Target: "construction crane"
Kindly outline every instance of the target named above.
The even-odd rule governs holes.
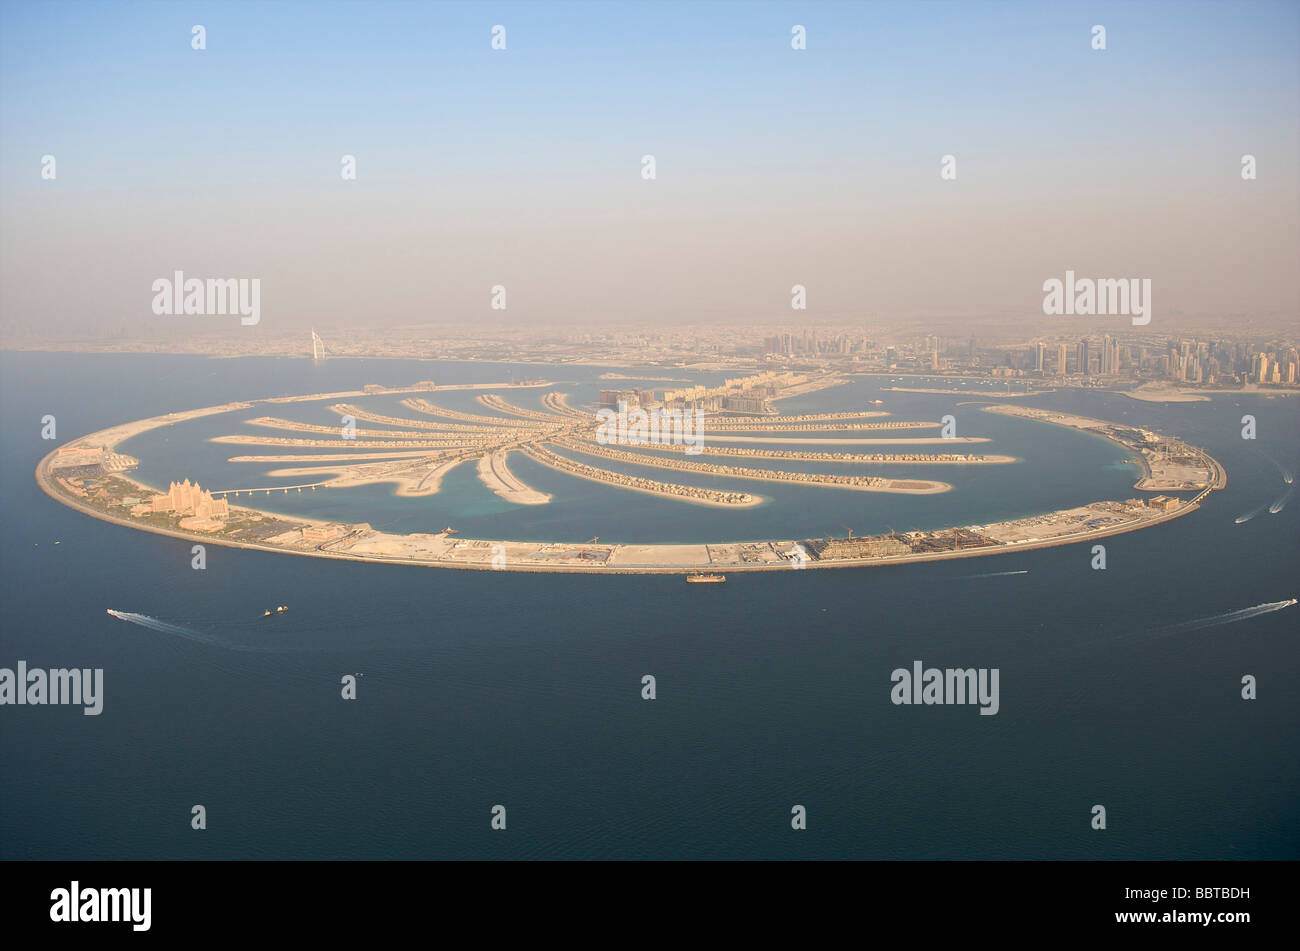
[[[578,557],[583,560],[599,560],[603,553],[600,550],[587,547],[583,547],[579,552]],[[598,536],[595,536],[588,542],[584,545],[596,545],[598,541]]]

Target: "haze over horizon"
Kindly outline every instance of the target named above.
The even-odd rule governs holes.
[[[1296,5],[1099,4],[1087,14],[1029,4],[747,4],[742,18],[731,4],[377,5],[52,5],[3,8],[0,20],[0,339],[187,332],[279,334],[426,323],[515,330],[568,324],[617,328],[719,321],[807,323],[934,315],[1042,320],[1042,283],[1072,270],[1084,278],[1150,278],[1155,292],[1151,332],[1177,332],[1180,322],[1229,317],[1293,328],[1300,313],[1300,148],[1293,116],[1300,97]],[[261,323],[155,316],[151,283],[179,271],[188,277],[260,279]],[[807,311],[790,311],[791,285],[807,286]],[[492,286],[508,288],[507,310],[490,309]],[[1107,49],[1090,48],[1092,25],[1105,25]],[[807,50],[790,48],[794,24],[807,28]],[[1242,155],[1255,156],[1258,178],[1242,180]],[[356,156],[356,180],[340,177],[341,158]],[[956,180],[940,178],[943,156],[956,157]],[[507,49],[490,48],[495,24],[506,27]],[[192,25],[205,27],[206,49],[191,49]],[[642,178],[642,156],[655,156],[655,180]],[[44,155],[56,158],[57,178],[42,179]]]
[[[867,912],[887,922],[933,919],[1029,934],[1268,927],[1277,863],[1300,858],[1300,592],[1300,0],[800,0],[0,0],[0,609],[0,762],[14,779],[0,796],[0,861],[30,862],[8,917],[22,930],[159,934],[325,930],[420,917],[427,890],[396,861],[851,861],[876,863],[886,883]],[[952,861],[998,863],[943,878]]]

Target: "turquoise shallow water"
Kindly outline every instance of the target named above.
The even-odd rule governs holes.
[[[33,481],[42,415],[57,416],[60,442],[120,421],[240,398],[351,388],[367,382],[473,381],[544,375],[597,387],[598,370],[367,361],[209,360],[181,357],[0,354],[3,499],[0,665],[104,667],[105,713],[95,718],[61,707],[0,707],[0,750],[8,778],[0,816],[0,856],[7,858],[473,857],[1296,858],[1300,853],[1296,608],[1218,624],[1229,612],[1297,596],[1297,504],[1267,513],[1300,462],[1297,402],[1245,396],[1165,406],[1103,393],[1054,394],[1029,403],[1154,426],[1208,447],[1227,467],[1230,486],[1186,519],[1107,540],[1108,570],[1091,571],[1087,546],[889,569],[734,576],[724,586],[686,586],[676,577],[565,577],[353,564],[209,547],[206,571],[191,570],[188,544],[95,521],[45,498]],[[993,436],[986,450],[1024,457],[1023,464],[984,469],[927,468],[914,474],[953,481],[957,491],[924,499],[754,484],[772,503],[743,514],[680,505],[573,480],[512,456],[519,476],[557,497],[551,505],[520,510],[490,495],[464,466],[432,500],[398,500],[384,486],[344,496],[279,496],[281,511],[366,519],[396,531],[456,528],[487,537],[692,541],[931,527],[1018,515],[1129,493],[1133,476],[1118,446],[1062,429],[994,417],[935,394],[880,394],[903,419],[957,414],[960,433]],[[917,659],[934,666],[999,667],[1001,712],[981,718],[972,707],[896,707],[889,702],[890,672]],[[163,437],[184,441],[182,474],[139,440],[146,478],[257,479],[257,467],[231,465],[198,425]],[[783,411],[860,407],[879,381],[860,381]],[[141,613],[173,627],[149,628],[105,616],[105,607]],[[339,678],[360,673],[357,702],[340,700]],[[1108,805],[1107,832],[1088,829],[1092,804]],[[1240,440],[1241,414],[1258,417],[1260,440]],[[792,804],[808,806],[808,831],[789,830]],[[1240,700],[1241,675],[1258,676],[1259,700]],[[208,831],[189,830],[192,804],[208,807]],[[505,834],[488,828],[494,803],[510,810]],[[656,675],[658,700],[640,700],[641,676]],[[262,609],[283,602],[290,613],[263,623]],[[301,405],[280,414],[317,422]]]
[[[731,511],[638,494],[558,473],[517,453],[510,456],[510,468],[527,483],[553,496],[546,506],[515,506],[495,496],[478,481],[472,463],[454,469],[437,495],[416,499],[398,497],[390,485],[252,496],[251,504],[278,512],[369,524],[393,532],[432,532],[451,524],[468,537],[582,541],[594,536],[621,542],[700,542],[843,535],[847,526],[863,534],[997,520],[1126,495],[1137,475],[1122,448],[1093,436],[1037,423],[991,415],[957,397],[882,391],[889,378],[859,378],[850,384],[782,403],[781,412],[886,410],[892,415],[881,420],[938,422],[946,414],[957,418],[958,435],[990,438],[990,443],[962,444],[955,451],[1012,455],[1021,462],[994,466],[856,466],[825,463],[730,459],[736,465],[797,471],[859,473],[948,481],[955,491],[938,496],[862,493],[768,482],[738,481],[559,452],[590,464],[651,479],[748,492],[766,499],[758,509]],[[306,423],[337,425],[340,417],[327,409],[333,400],[307,404],[267,405],[152,431],[125,442],[120,449],[143,459],[138,478],[158,486],[189,477],[212,489],[296,485],[316,480],[311,477],[266,475],[285,464],[229,463],[230,456],[314,451],[213,443],[211,437],[232,434],[304,435],[241,425],[246,420],[270,414]],[[594,402],[602,384],[595,369],[560,367],[573,405]],[[813,438],[937,438],[939,428],[788,434]],[[401,395],[349,399],[370,412],[417,419],[427,418],[400,406]],[[474,400],[475,392],[454,391],[431,396],[436,404],[465,412],[494,415]],[[857,452],[947,452],[953,446],[937,445],[807,447]],[[501,391],[508,400],[530,408],[540,405],[540,391]],[[870,406],[868,400],[885,398],[885,406]],[[493,381],[490,368],[476,379]],[[382,428],[362,420],[362,428]]]

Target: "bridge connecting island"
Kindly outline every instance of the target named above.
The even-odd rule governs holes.
[[[828,490],[927,495],[950,491],[948,482],[871,473],[818,473],[736,464],[748,460],[833,463],[850,467],[903,464],[947,466],[1000,465],[1018,462],[1014,457],[951,451],[988,441],[978,437],[873,437],[865,433],[939,429],[939,422],[891,420],[882,412],[697,417],[689,440],[611,439],[605,416],[571,405],[564,393],[547,392],[536,410],[508,401],[500,390],[548,387],[550,383],[436,386],[432,383],[224,404],[122,424],[71,442],[40,460],[35,476],[48,495],[96,517],[148,531],[210,543],[318,557],[457,568],[614,573],[678,573],[715,569],[738,571],[863,566],[979,556],[1080,542],[1150,526],[1192,512],[1209,492],[1227,484],[1223,468],[1204,451],[1145,430],[1054,412],[1001,404],[987,410],[1087,431],[1124,445],[1143,471],[1134,488],[1154,492],[1196,491],[1196,497],[1109,500],[1011,522],[848,538],[803,538],[703,544],[540,543],[462,538],[451,529],[433,535],[378,532],[365,523],[326,522],[260,510],[250,504],[257,496],[391,483],[400,497],[437,494],[447,471],[472,460],[486,488],[515,505],[549,505],[552,496],[528,486],[507,465],[512,452],[570,476],[683,503],[742,509],[767,501],[751,489],[763,483],[788,483]],[[328,401],[341,422],[336,428],[264,415],[244,421],[253,431],[214,437],[216,443],[274,448],[273,454],[232,456],[230,462],[278,465],[265,474],[294,484],[207,490],[187,482],[162,492],[127,475],[138,461],[117,450],[124,441],[150,430],[263,405]],[[443,392],[451,389],[491,391],[476,398],[492,415],[453,410],[416,395],[399,401],[413,415],[397,417],[373,412],[346,400],[377,394]],[[685,484],[650,477],[649,470],[686,473],[739,483],[733,489]],[[944,446],[943,452],[876,450],[898,444]],[[744,440],[759,446],[712,445]]]

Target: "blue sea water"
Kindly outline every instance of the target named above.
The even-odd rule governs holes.
[[[241,399],[358,388],[362,383],[484,382],[545,375],[578,404],[593,399],[601,368],[383,361],[0,353],[0,505],[0,667],[104,667],[104,712],[96,718],[65,707],[0,706],[5,791],[0,798],[0,858],[964,858],[1293,859],[1300,856],[1299,606],[1222,624],[1233,611],[1299,596],[1298,504],[1267,512],[1300,464],[1300,403],[1293,399],[1226,395],[1208,403],[1152,404],[1105,392],[1062,391],[1024,402],[1160,429],[1206,447],[1226,466],[1230,485],[1185,519],[1105,540],[1108,569],[1095,572],[1087,544],[938,564],[732,576],[724,586],[685,586],[679,577],[534,575],[336,562],[208,546],[206,571],[192,570],[190,544],[97,521],[50,500],[34,484],[34,465],[53,446],[120,421]],[[467,536],[647,542],[789,538],[983,522],[1136,493],[1121,448],[1083,433],[988,414],[954,396],[884,392],[889,378],[865,378],[782,406],[782,412],[859,409],[876,397],[900,420],[956,415],[960,434],[992,437],[968,450],[1015,455],[1021,463],[990,467],[890,467],[881,474],[943,479],[956,487],[945,495],[909,498],[734,481],[770,501],[745,513],[701,508],[572,479],[512,455],[515,474],[555,497],[549,506],[515,507],[490,494],[464,465],[429,499],[397,499],[388,487],[271,496],[256,504],[291,514],[364,520],[393,531],[431,531],[452,523]],[[155,484],[189,476],[217,488],[295,483],[227,457],[273,450],[205,442],[265,413],[335,424],[323,403],[265,407],[143,435],[122,448],[144,460],[138,477]],[[919,659],[929,666],[999,668],[1001,710],[890,704],[891,671]],[[490,416],[467,392],[433,398],[437,403]],[[156,629],[111,618],[107,607],[160,620]],[[342,675],[357,675],[358,700],[340,699]],[[790,829],[792,805],[808,808],[807,831]],[[1107,830],[1090,829],[1092,805],[1107,806]],[[206,806],[208,829],[190,829],[192,805]],[[1258,678],[1258,700],[1241,700],[1241,678]],[[1241,439],[1242,415],[1256,416],[1258,440]],[[507,830],[490,828],[493,805],[507,806]],[[657,700],[641,700],[642,675],[656,677]],[[45,415],[57,418],[57,441],[39,438]],[[404,416],[389,396],[366,405]],[[713,483],[649,468],[652,478]],[[280,603],[291,611],[263,621],[262,610]],[[531,407],[541,391],[506,396]]]

